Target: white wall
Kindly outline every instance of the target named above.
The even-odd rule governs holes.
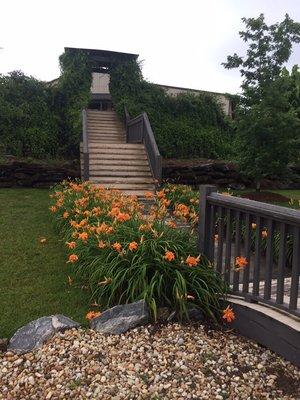
[[[100,93],[104,93],[108,94],[109,92],[109,82],[110,78],[109,74],[100,73],[96,72],[93,72],[92,75],[92,82],[91,91],[93,94]]]
[[[176,96],[177,95],[181,93],[191,93],[195,94],[204,93],[210,94],[216,97],[216,98],[219,102],[225,114],[226,115],[231,116],[232,114],[231,103],[229,99],[223,94],[216,93],[212,92],[203,92],[199,90],[188,89],[186,88],[173,87],[169,86],[159,85],[161,87],[170,95]]]

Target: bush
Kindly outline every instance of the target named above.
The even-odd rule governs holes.
[[[31,77],[25,76],[21,71],[15,71],[6,76],[0,75],[0,139],[2,147],[1,151],[6,154],[11,154],[16,156],[25,157],[31,156],[37,158],[51,157],[55,155],[59,142],[58,129],[49,107],[50,96],[47,87],[41,82]]]
[[[91,70],[87,56],[81,52],[74,53],[66,52],[60,58],[62,75],[55,84],[51,85],[26,75],[19,71],[12,72],[6,76],[0,74],[0,131],[1,153],[13,155],[19,157],[30,157],[42,159],[62,157],[71,158],[79,155],[79,145],[81,130],[81,110],[87,106],[90,94],[91,78]]]
[[[224,115],[220,105],[213,95],[207,94],[181,94],[177,96],[170,96],[161,88],[144,80],[140,67],[135,60],[114,66],[110,74],[110,90],[117,112],[122,117],[124,113],[124,104],[133,118],[145,110],[148,115],[161,153],[163,157],[190,158],[206,157],[213,158],[225,158],[232,150],[233,131],[230,124]]]
[[[199,308],[209,317],[216,318],[221,310],[219,300],[225,293],[225,288],[221,278],[203,257],[197,254],[195,239],[190,233],[179,230],[164,222],[167,213],[165,197],[158,194],[159,198],[146,218],[142,213],[142,207],[134,198],[122,196],[120,192],[96,188],[87,183],[64,182],[61,186],[57,187],[53,195],[54,204],[51,209],[69,250],[69,261],[77,273],[91,288],[94,299],[103,307],[145,299],[155,317],[158,306],[168,306],[178,311],[181,317],[187,314],[187,308],[189,304]]]

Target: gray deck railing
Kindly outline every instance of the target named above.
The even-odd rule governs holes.
[[[87,121],[87,110],[83,108],[82,113],[82,147],[81,145],[82,153],[82,161],[83,165],[82,172],[82,176],[83,180],[89,180],[89,157],[88,142]]]
[[[162,160],[151,126],[147,113],[144,112],[140,115],[136,117],[131,119],[125,106],[125,113],[126,135],[127,143],[144,143],[153,176],[158,183],[161,181],[162,171]]]
[[[200,203],[198,233],[198,243],[199,251],[208,257],[217,271],[223,275],[224,279],[229,285],[231,293],[244,297],[247,301],[264,303],[283,310],[300,317],[299,290],[300,256],[300,211],[226,195],[218,194],[215,186],[203,185],[200,189]],[[246,257],[247,264],[242,270],[238,271],[234,268],[236,257]]]

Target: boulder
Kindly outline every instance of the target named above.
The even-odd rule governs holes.
[[[116,306],[103,312],[101,316],[95,318],[91,321],[90,326],[93,329],[100,332],[108,334],[121,334],[129,330],[141,325],[145,324],[149,322],[149,311],[147,305],[144,300],[137,301],[137,302],[121,305]]]
[[[78,323],[67,317],[63,315],[54,315],[50,316],[45,316],[31,322],[17,330],[11,339],[8,346],[8,350],[19,353],[25,353],[42,346],[46,341],[53,337],[56,332],[64,331],[68,329],[77,328],[80,326]]]

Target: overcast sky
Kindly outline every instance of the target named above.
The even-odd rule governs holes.
[[[300,22],[300,0],[139,0],[8,0],[1,0],[0,13],[0,55],[0,74],[19,69],[42,80],[50,80],[59,76],[58,56],[63,52],[65,46],[112,50],[140,54],[140,60],[144,60],[143,69],[144,76],[151,82],[221,92],[236,93],[239,89],[240,81],[239,72],[226,70],[219,64],[226,60],[226,56],[234,52],[243,53],[245,49],[237,32],[243,28],[241,17],[255,17],[264,12],[268,23],[282,21],[286,12],[295,20]],[[290,64],[300,63],[300,46],[296,46]]]

